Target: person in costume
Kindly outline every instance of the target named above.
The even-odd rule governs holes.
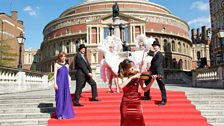
[[[106,92],[113,93],[113,92],[112,86],[113,80],[116,87],[116,92],[118,93],[120,92],[120,88],[118,82],[118,76],[117,78],[118,72],[117,74],[119,63],[121,62],[121,58],[119,57],[118,53],[121,52],[122,48],[122,43],[120,39],[114,36],[107,36],[105,40],[104,41],[100,43],[98,47],[99,51],[103,52],[104,56],[104,60],[103,58],[100,62],[100,73],[102,80],[106,83],[108,80],[108,91]]]
[[[160,46],[159,41],[155,40],[157,41],[154,41],[152,45],[154,50],[153,58],[151,62],[151,67],[150,65],[149,72],[153,75],[159,75],[164,76],[164,69],[162,64],[163,64],[164,57],[163,56],[161,52],[160,51]],[[165,105],[167,101],[166,92],[165,84],[162,78],[157,78],[156,80],[159,86],[161,93],[162,100],[161,101],[159,105],[160,106],[161,106]],[[144,93],[145,99],[145,100],[149,100],[151,99],[150,94],[150,90],[148,90],[148,91]],[[148,86],[151,81],[151,78],[150,78],[145,82],[146,86],[147,84]]]
[[[148,68],[149,68],[151,64],[152,56],[150,56],[146,53],[151,49],[152,50],[151,46],[153,42],[156,39],[152,38],[149,38],[142,34],[140,35],[138,35],[135,40],[136,50],[137,51],[131,52],[131,56],[128,58],[131,60],[135,63],[135,69],[140,72],[146,72]]]
[[[97,85],[94,79],[93,80],[92,70],[89,62],[85,55],[84,55],[86,51],[86,47],[85,44],[81,44],[78,49],[79,51],[75,56],[75,66],[76,74],[75,72],[76,82],[75,97],[74,101],[74,105],[77,106],[83,106],[83,105],[79,103],[80,97],[81,97],[82,89],[84,88],[86,81],[91,86],[92,96],[91,101],[99,101],[99,99],[97,99],[98,95],[97,90]]]

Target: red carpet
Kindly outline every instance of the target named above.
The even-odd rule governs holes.
[[[206,118],[202,117],[200,112],[196,109],[186,97],[184,92],[167,91],[167,104],[164,106],[157,106],[161,98],[159,89],[152,89],[151,92],[152,101],[147,101],[141,100],[143,107],[144,117],[146,126],[212,126],[208,124]],[[82,93],[82,97],[79,102],[85,106],[81,107],[74,107],[76,115],[76,117],[72,119],[60,120],[55,119],[55,114],[52,114],[52,118],[48,122],[48,126],[120,126],[120,107],[119,109],[122,93],[119,94],[115,93],[106,93],[106,89],[98,89],[98,91],[100,102],[90,102],[89,99],[91,97],[91,93],[88,91]]]

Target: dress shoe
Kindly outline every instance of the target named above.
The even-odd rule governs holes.
[[[94,98],[90,100],[92,101],[96,101],[97,102],[101,100]]]
[[[144,97],[144,100],[151,100],[151,97]]]
[[[58,117],[58,120],[62,120],[63,118],[62,117]]]
[[[165,101],[161,101],[159,105],[159,106],[163,106],[167,103]]]
[[[79,103],[74,103],[74,106],[80,106],[78,107],[85,106]]]

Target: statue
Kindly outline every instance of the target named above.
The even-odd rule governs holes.
[[[113,6],[113,18],[118,17],[119,13],[119,7],[116,1],[115,4]]]

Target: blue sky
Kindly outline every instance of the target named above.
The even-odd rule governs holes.
[[[42,33],[44,26],[54,19],[56,19],[62,12],[70,7],[77,5],[85,1],[83,0],[0,0],[0,12],[3,12],[9,15],[11,15],[11,11],[14,10],[18,11],[18,15],[20,20],[24,21],[25,31],[26,42],[25,43],[25,48],[39,48],[41,43],[43,39],[43,35]],[[210,28],[209,0],[150,0],[150,1],[161,5],[165,7],[170,10],[173,14],[179,17],[185,21],[189,24],[191,28],[197,28],[203,26],[201,25],[205,25]]]

